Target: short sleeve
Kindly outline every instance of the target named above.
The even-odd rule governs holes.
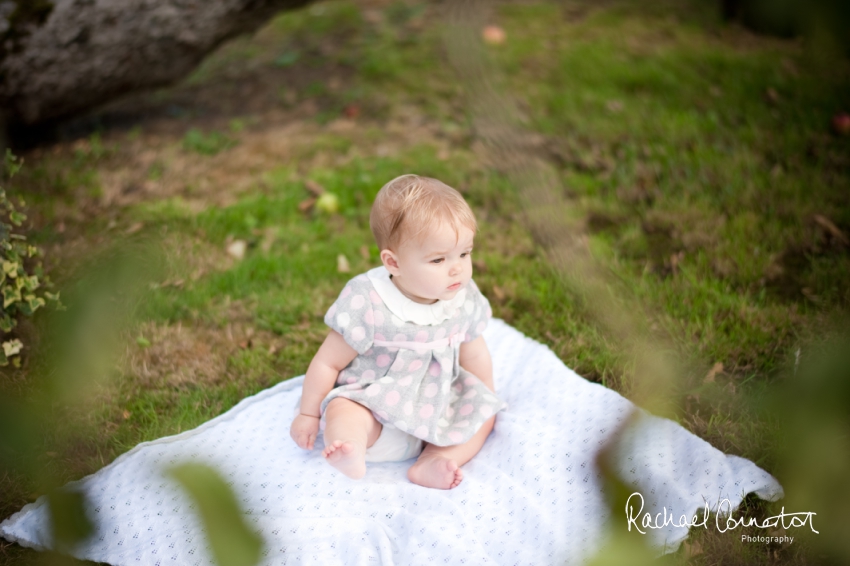
[[[374,337],[374,317],[373,306],[370,296],[372,285],[365,276],[361,275],[349,281],[343,289],[337,299],[328,310],[323,321],[331,328],[341,334],[347,343],[361,355],[371,348]]]
[[[467,321],[468,326],[465,334],[464,341],[471,341],[475,339],[483,333],[486,327],[488,322],[492,317],[492,311],[488,300],[480,291],[474,281],[470,280],[468,288],[468,296],[463,306],[468,316]]]

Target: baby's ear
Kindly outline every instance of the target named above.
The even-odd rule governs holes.
[[[391,275],[396,276],[399,274],[399,267],[397,257],[394,252],[388,249],[383,249],[380,254],[380,257],[383,264],[387,270]]]

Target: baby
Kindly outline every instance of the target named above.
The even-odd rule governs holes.
[[[323,455],[330,464],[354,480],[365,475],[367,461],[400,461],[419,456],[407,474],[411,482],[430,488],[452,489],[464,479],[460,467],[478,453],[493,427],[495,414],[506,406],[494,393],[491,356],[481,335],[491,314],[490,305],[472,280],[472,248],[477,226],[472,210],[457,191],[435,179],[406,174],[387,183],[377,195],[369,218],[383,265],[351,279],[325,315],[325,323],[332,329],[310,364],[305,377],[299,411],[289,431],[300,448],[312,449],[320,428],[325,433]]]

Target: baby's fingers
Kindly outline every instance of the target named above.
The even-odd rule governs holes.
[[[292,435],[293,439],[299,447],[299,448],[306,449],[308,444],[309,437],[305,433],[298,431],[300,432],[296,432]]]

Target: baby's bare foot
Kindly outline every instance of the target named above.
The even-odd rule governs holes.
[[[366,471],[365,458],[365,450],[360,448],[358,444],[350,441],[335,440],[323,450],[322,454],[331,465],[347,476],[353,479],[359,479],[363,477]]]
[[[420,458],[408,471],[408,477],[411,482],[426,487],[441,489],[452,489],[458,486],[461,482],[463,478],[463,473],[454,460],[442,457]]]

